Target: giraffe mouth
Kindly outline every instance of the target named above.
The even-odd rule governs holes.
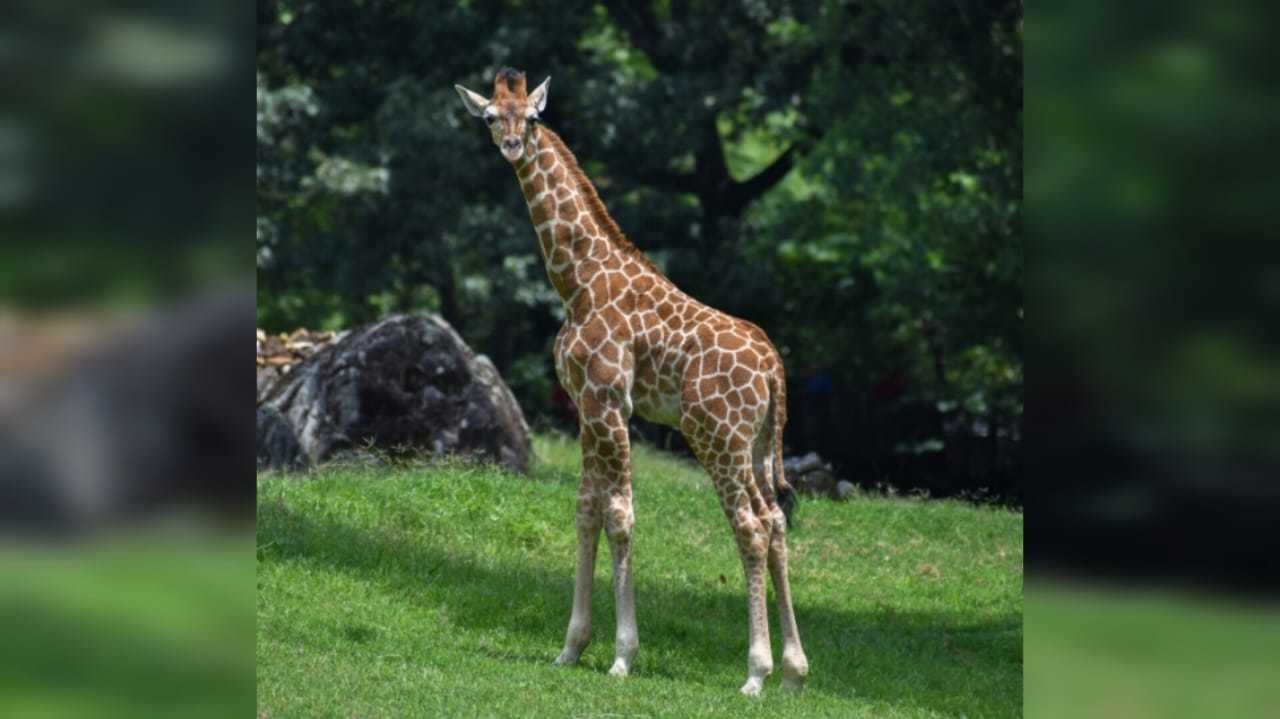
[[[516,162],[523,156],[524,152],[523,144],[514,147],[502,146],[501,151],[502,155],[510,162]]]

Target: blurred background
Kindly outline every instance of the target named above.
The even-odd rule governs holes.
[[[252,12],[234,3],[54,3],[8,2],[0,32],[0,70],[7,100],[0,110],[0,637],[0,716],[246,716],[254,711],[253,624],[254,600],[251,376],[247,361],[254,308],[252,229]]]
[[[1280,126],[1270,29],[1277,21],[1274,3],[1179,1],[1158,3],[1047,2],[1028,7],[1026,215],[1028,311],[1026,409],[1026,705],[1028,715],[1125,717],[1270,716],[1280,697],[1274,669],[1280,617],[1277,607],[1276,521],[1280,514],[1280,338],[1280,244],[1276,243],[1274,150]]]
[[[564,312],[548,281],[514,173],[456,97],[455,82],[489,95],[497,69],[510,64],[528,73],[530,84],[553,76],[545,120],[571,147],[624,231],[688,294],[765,328],[784,356],[789,378],[788,453],[816,452],[852,483],[947,496],[963,494],[1017,504],[1021,499],[1022,276],[1021,3],[893,3],[806,0],[789,2],[514,3],[260,2],[257,20],[257,231],[258,323],[268,333],[344,329],[396,312],[437,311],[478,351],[490,356],[534,426],[573,428],[575,412],[558,393],[550,348]],[[679,448],[679,435],[638,422],[635,430],[654,444]]]
[[[1038,559],[1116,568],[1123,574],[1170,574],[1275,590],[1280,574],[1258,568],[1274,564],[1271,540],[1280,503],[1280,334],[1275,321],[1280,305],[1280,254],[1273,215],[1279,185],[1263,162],[1280,129],[1280,90],[1256,72],[1272,57],[1263,29],[1275,13],[1261,4],[1180,2],[1153,23],[1145,3],[1126,9],[1104,4],[1041,5],[1031,17],[1045,36],[1028,58],[1028,165],[1029,306],[1040,321],[1028,336],[1028,356],[1037,368],[1027,387],[1027,426],[1038,485],[1027,501],[1035,518],[1027,532]]]

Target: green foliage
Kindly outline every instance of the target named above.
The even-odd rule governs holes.
[[[1031,121],[1039,136],[1055,139],[1039,148],[1027,171],[1035,213],[1028,217],[1027,230],[1036,252],[1033,302],[1046,327],[1036,339],[1046,389],[1069,382],[1107,401],[1080,400],[1091,409],[1079,432],[1114,432],[1113,440],[1146,457],[1204,452],[1205,461],[1176,461],[1141,476],[1162,496],[1192,464],[1226,488],[1244,465],[1273,466],[1280,457],[1280,421],[1273,394],[1280,345],[1273,321],[1279,304],[1274,271],[1274,184],[1257,151],[1274,127],[1278,87],[1252,70],[1267,55],[1271,7],[1266,5],[1174,3],[1169,21],[1152,28],[1148,15],[1128,6],[1050,4],[1037,9],[1036,25],[1058,41],[1036,50]],[[1114,482],[1135,474],[1127,469]],[[1103,25],[1115,31],[1095,33]]]
[[[863,717],[1020,716],[1022,708],[1022,517],[1018,513],[962,503],[867,495],[842,504],[818,500],[802,503],[803,526],[788,537],[798,620],[812,669],[809,687],[801,696],[784,695],[775,676],[758,702],[737,695],[746,667],[746,611],[741,564],[707,476],[693,464],[643,446],[635,451],[635,575],[641,645],[634,674],[622,682],[606,675],[612,654],[613,615],[607,547],[600,552],[594,594],[595,638],[578,668],[553,668],[570,610],[576,538],[572,525],[579,461],[576,440],[539,435],[531,478],[466,464],[398,469],[329,468],[302,478],[264,475],[258,481],[258,712],[264,716],[578,716],[594,714],[668,716],[832,716]]]
[[[544,405],[553,392],[555,379],[553,361],[550,352],[536,352],[523,355],[515,360],[506,374],[505,379],[522,407],[536,407]]]

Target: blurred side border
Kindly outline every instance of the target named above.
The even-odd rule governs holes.
[[[254,5],[210,2],[55,3],[21,0],[8,4],[0,33],[0,71],[6,79],[6,106],[0,110],[0,634],[0,716],[228,716],[255,711],[252,384],[248,359],[254,315]]]
[[[1275,141],[1280,124],[1272,45],[1266,31],[1276,23],[1276,6],[1252,2],[1107,3],[1094,1],[1038,3],[1028,8],[1026,68],[1027,379],[1025,709],[1027,716],[1269,716],[1280,699],[1273,677],[1280,577],[1275,560],[1275,528],[1280,509],[1280,337],[1274,329],[1280,302],[1280,246],[1275,241]]]

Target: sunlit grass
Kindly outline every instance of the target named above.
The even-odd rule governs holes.
[[[790,535],[793,585],[802,635],[812,668],[809,688],[800,696],[784,696],[773,676],[762,699],[751,702],[736,693],[745,675],[747,628],[741,564],[709,482],[695,465],[643,447],[635,456],[635,566],[641,646],[632,677],[621,681],[605,675],[611,661],[613,622],[607,550],[602,547],[595,588],[595,640],[577,668],[552,668],[568,618],[576,542],[572,521],[578,474],[576,441],[543,436],[536,441],[538,461],[527,479],[482,466],[454,465],[432,468],[336,468],[297,478],[267,475],[258,482],[258,704],[265,716],[687,716],[712,714],[888,717],[1019,716],[1022,708],[1022,515],[956,502],[863,497],[847,503],[804,502],[801,527]]]

